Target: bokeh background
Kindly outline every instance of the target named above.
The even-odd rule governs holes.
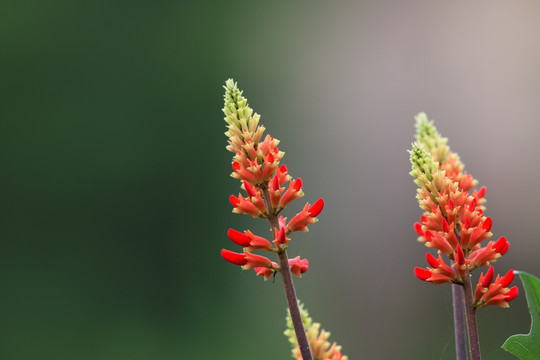
[[[512,248],[495,266],[502,273],[513,267],[540,275],[538,221],[540,201],[539,133],[540,127],[540,3],[536,1],[141,1],[3,0],[0,5],[0,175],[2,211],[0,218],[0,358],[8,360],[41,359],[113,360],[180,359],[270,360],[290,358],[289,345],[283,335],[286,302],[280,281],[266,282],[221,260],[220,248],[233,248],[225,233],[229,227],[267,233],[264,222],[231,213],[228,196],[239,191],[239,182],[229,177],[231,154],[226,151],[222,110],[223,82],[233,76],[271,134],[280,139],[290,173],[304,179],[307,202],[324,197],[326,208],[309,233],[295,236],[288,253],[309,258],[311,270],[296,282],[298,295],[351,359],[455,359],[449,286],[432,287],[415,279],[411,269],[424,264],[425,247],[417,243],[412,225],[420,216],[406,151],[413,140],[415,113],[426,111],[472,173],[487,189],[487,214],[494,219],[494,236],[506,235]],[[499,347],[510,334],[528,332],[529,316],[523,295],[509,309],[489,308],[479,312],[480,342],[485,359],[513,359]],[[302,204],[293,204],[287,215],[292,216]]]

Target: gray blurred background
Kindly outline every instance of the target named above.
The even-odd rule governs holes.
[[[310,269],[296,284],[299,297],[352,359],[454,359],[450,286],[431,286],[415,279],[412,268],[425,265],[425,247],[417,243],[412,225],[420,216],[406,151],[414,138],[414,114],[425,111],[487,192],[487,214],[494,219],[494,237],[507,236],[512,248],[494,267],[502,274],[512,267],[540,275],[540,241],[536,227],[540,200],[540,168],[536,165],[540,111],[540,3],[536,1],[405,1],[46,1],[7,0],[0,3],[0,183],[3,187],[0,223],[0,358],[8,360],[37,359],[115,360],[120,359],[188,359],[265,360],[290,358],[289,345],[283,335],[286,304],[280,280],[266,282],[221,260],[220,248],[236,249],[225,234],[229,227],[267,234],[266,223],[232,213],[227,196],[239,193],[239,182],[229,177],[231,156],[226,150],[225,124],[221,112],[224,80],[234,77],[270,134],[278,138],[291,174],[304,180],[305,201],[324,197],[327,207],[309,233],[294,236],[289,255],[309,258]],[[479,311],[481,348],[485,359],[513,359],[499,347],[510,334],[528,332],[529,316],[523,295],[508,309],[490,308]],[[292,217],[302,204],[294,203],[286,214]]]

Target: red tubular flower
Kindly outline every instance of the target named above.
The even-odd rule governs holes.
[[[494,271],[492,266],[491,266],[486,273],[486,274],[483,278],[481,284],[481,286],[485,288],[489,287],[489,284],[491,284],[494,274],[493,276]]]
[[[307,225],[315,223],[317,219],[311,215],[309,209],[310,207],[308,202],[304,207],[302,211],[293,217],[286,227],[287,234],[297,231],[304,231],[302,232],[308,231]]]
[[[321,212],[323,210],[324,204],[324,200],[321,198],[320,197],[308,210],[309,214],[313,217],[317,217]]]
[[[431,276],[431,272],[429,270],[417,267],[415,267],[414,272],[415,276],[419,279],[423,281],[427,281]]]
[[[271,261],[267,258],[263,256],[247,252],[245,253],[244,253],[246,261],[245,265],[242,267],[245,269],[250,269],[256,267],[269,267],[271,268],[273,266]]]
[[[290,239],[289,240],[286,236],[286,231],[285,227],[281,226],[277,236],[274,242],[277,244],[283,245],[287,243]]]
[[[245,233],[250,239],[249,245],[245,249],[245,251],[250,252],[261,249],[262,250],[272,251],[272,243],[266,239],[262,237],[253,234],[251,231],[247,230]]]
[[[255,190],[248,182],[244,181],[243,182],[244,188],[246,191],[246,192],[251,199],[251,197],[255,197],[257,196],[257,192]]]
[[[244,198],[241,194],[237,197],[231,195],[229,199],[230,203],[234,206],[233,213],[241,213],[250,215],[255,218],[260,217],[266,217],[267,215],[266,210],[263,199],[259,196],[261,195],[257,193],[255,197]]]
[[[237,231],[231,228],[230,228],[227,233],[229,239],[238,245],[245,247],[250,245],[251,240],[249,236],[243,233]]]
[[[232,264],[241,266],[246,265],[247,262],[246,255],[233,252],[226,249],[221,249],[221,254],[224,259]]]
[[[282,209],[286,208],[289,203],[303,196],[304,194],[301,189],[302,187],[302,180],[299,178],[295,180],[290,182],[288,190],[283,194],[279,202],[279,208],[283,208]]]
[[[257,276],[263,276],[265,280],[267,280],[277,271],[272,268],[262,267],[255,267],[253,268]],[[277,269],[277,265],[276,263],[272,263],[276,265],[275,266]]]
[[[289,259],[289,265],[291,269],[291,273],[299,277],[308,270],[309,264],[307,259],[302,259],[298,256],[293,259]]]
[[[498,275],[493,283],[491,283],[493,276],[493,267],[490,267],[485,276],[482,272],[475,292],[475,299],[474,306],[478,308],[490,305],[494,305],[506,308],[509,302],[515,299],[518,294],[518,290],[515,286],[509,289],[508,286],[514,278],[514,273],[511,269],[505,276],[501,277]]]

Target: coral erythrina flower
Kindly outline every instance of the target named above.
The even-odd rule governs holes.
[[[414,273],[421,280],[435,284],[448,283],[463,284],[471,271],[483,266],[490,266],[485,276],[481,274],[475,293],[474,306],[478,308],[489,305],[508,307],[508,302],[514,299],[518,292],[517,287],[508,288],[513,278],[513,270],[502,277],[498,276],[493,284],[493,269],[491,265],[508,250],[509,244],[505,237],[501,237],[484,245],[481,243],[491,238],[492,219],[484,215],[485,187],[472,191],[477,182],[471,175],[463,172],[464,166],[457,154],[451,152],[447,144],[447,139],[440,136],[433,124],[424,113],[416,115],[417,141],[409,152],[412,165],[411,175],[415,178],[415,183],[419,186],[417,197],[421,208],[425,211],[419,222],[415,223],[414,228],[418,235],[418,240],[439,253],[437,258],[428,252],[426,257],[429,267],[415,269]],[[453,261],[453,265],[445,263],[442,254]]]
[[[325,205],[321,198],[312,205],[306,204],[302,210],[287,223],[285,218],[278,215],[292,202],[304,196],[302,189],[303,182],[300,178],[292,179],[286,166],[280,163],[285,153],[278,149],[279,140],[268,135],[264,136],[265,128],[259,124],[260,116],[253,112],[234,81],[230,79],[226,82],[225,105],[223,110],[228,127],[226,134],[229,138],[227,149],[235,154],[232,163],[232,177],[241,180],[245,194],[231,195],[229,199],[235,213],[241,213],[269,220],[272,227],[272,241],[256,235],[248,230],[242,232],[229,228],[228,236],[232,242],[243,247],[243,253],[237,253],[224,249],[221,254],[225,260],[246,269],[254,269],[256,274],[268,279],[274,274],[282,270],[278,264],[261,255],[253,254],[256,249],[280,254],[284,252],[290,240],[287,236],[296,231],[308,231],[307,226],[317,221],[317,217]],[[297,257],[288,261],[290,272],[298,276],[308,270],[308,260]]]

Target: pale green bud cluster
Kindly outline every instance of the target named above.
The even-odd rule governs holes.
[[[241,139],[243,139],[245,133],[253,134],[257,129],[260,117],[257,113],[254,114],[253,109],[248,106],[247,99],[242,96],[242,91],[237,87],[237,83],[231,79],[227,79],[225,87],[224,104],[223,112],[227,115],[224,119],[229,125],[229,130],[225,134],[230,138],[237,136]]]
[[[443,162],[447,159],[449,148],[447,144],[448,140],[447,138],[441,136],[434,125],[434,122],[429,120],[426,114],[422,112],[415,116],[416,138],[417,142],[423,145],[427,150],[432,152],[438,162]]]
[[[287,308],[287,317],[286,315],[287,328],[284,332],[284,335],[288,338],[289,342],[293,345],[293,347],[297,345],[297,340],[289,310]],[[313,323],[312,319],[302,303],[298,302],[301,316],[303,324],[305,329],[310,329]]]
[[[422,187],[426,185],[425,183],[426,179],[431,182],[433,178],[433,174],[438,171],[438,164],[434,161],[432,156],[425,148],[422,144],[416,142],[412,144],[412,149],[408,151],[410,155],[410,159],[412,167],[412,171],[410,173],[411,176],[415,178],[415,182],[418,186]]]

